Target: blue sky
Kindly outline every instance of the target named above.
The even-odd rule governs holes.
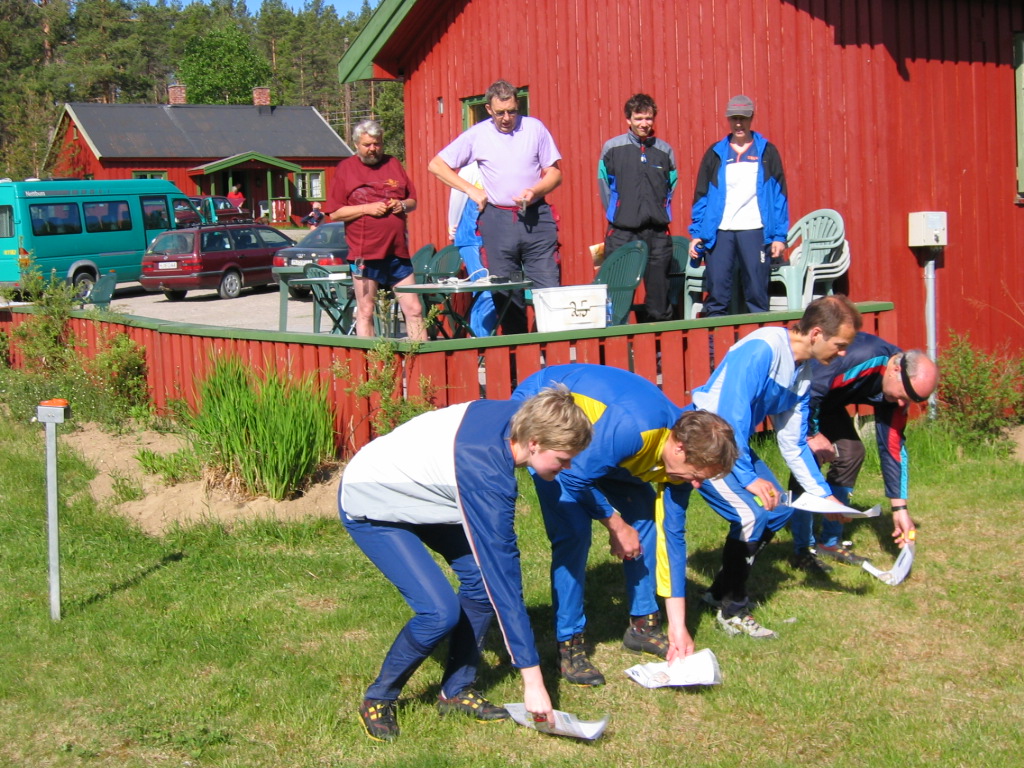
[[[362,0],[328,0],[328,2],[334,6],[339,17],[343,17],[350,12],[357,13],[362,6]],[[250,13],[254,14],[258,12],[263,0],[246,0],[246,6]],[[285,5],[295,10],[301,9],[304,5],[303,0],[285,0]],[[375,8],[377,4],[377,0],[369,0],[370,8]]]

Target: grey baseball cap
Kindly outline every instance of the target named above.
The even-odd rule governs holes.
[[[731,98],[727,104],[725,113],[725,117],[738,116],[752,117],[754,113],[754,102],[748,97],[744,95],[738,95]]]

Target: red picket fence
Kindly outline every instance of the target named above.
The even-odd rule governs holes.
[[[800,312],[775,312],[713,319],[630,325],[606,329],[475,339],[427,342],[417,347],[401,341],[392,344],[399,375],[394,396],[425,396],[436,408],[481,398],[508,399],[517,382],[546,366],[574,362],[596,363],[630,370],[659,385],[668,397],[682,406],[689,402],[691,390],[708,380],[713,361],[718,362],[734,342],[759,327],[786,324],[800,317]],[[69,328],[84,355],[93,356],[111,334],[126,333],[146,352],[149,395],[158,412],[166,411],[169,402],[182,399],[194,408],[197,404],[197,385],[217,357],[236,355],[258,372],[274,369],[295,378],[312,376],[326,388],[342,455],[350,455],[373,438],[371,420],[379,404],[378,396],[358,397],[353,390],[374,374],[368,357],[376,340],[318,334],[268,332],[194,325],[131,317],[101,320],[76,311]],[[889,302],[867,302],[857,304],[864,316],[864,330],[892,340],[896,338],[896,316]],[[31,307],[0,308],[0,331],[9,334],[33,312]],[[10,359],[15,368],[24,364],[15,348]]]

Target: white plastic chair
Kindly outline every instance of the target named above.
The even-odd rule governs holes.
[[[835,279],[847,271],[850,257],[848,244],[845,239],[845,227],[841,214],[831,209],[820,209],[807,214],[792,226],[787,236],[787,245],[792,248],[789,263],[773,267],[769,283],[780,283],[785,290],[786,310],[800,310],[806,307],[815,295],[814,287],[816,282],[826,283],[824,293],[832,293],[832,285]]]

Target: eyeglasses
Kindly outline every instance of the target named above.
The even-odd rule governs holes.
[[[902,383],[906,394],[913,402],[918,403],[926,401],[929,398],[920,396],[914,389],[911,382],[907,367],[906,356],[904,352],[900,357],[898,362],[900,366],[900,374]]]
[[[492,110],[491,112],[492,116],[500,118],[503,117],[516,117],[520,112],[516,109],[512,110]]]

